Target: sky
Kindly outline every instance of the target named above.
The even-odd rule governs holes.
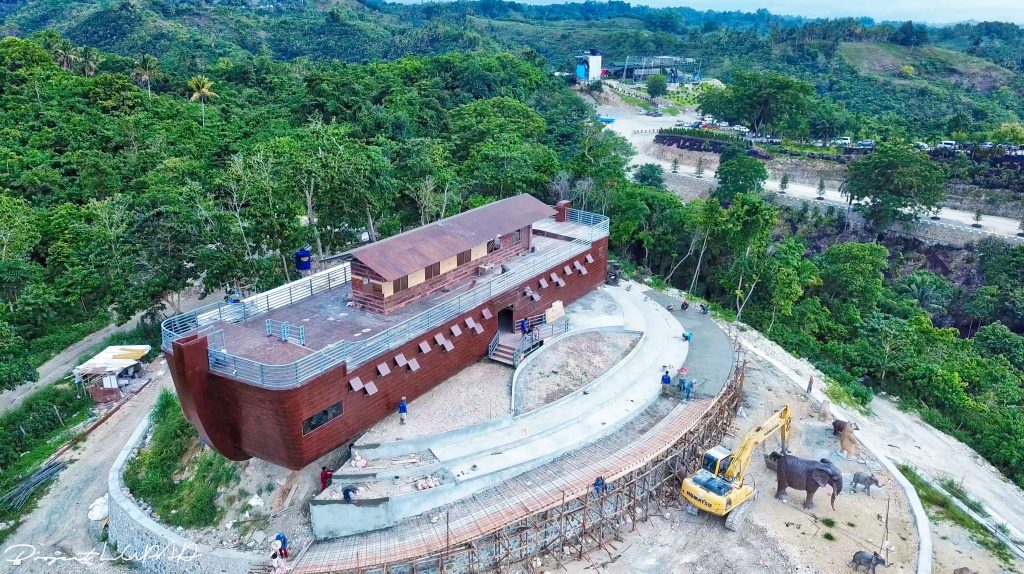
[[[857,2],[847,2],[835,0],[635,0],[631,3],[655,6],[686,6],[697,9],[753,11],[763,7],[775,14],[785,14],[812,17],[866,16],[879,20],[911,20],[939,24],[952,23],[971,20],[982,21],[1008,21],[1024,24],[1024,0],[861,0]]]

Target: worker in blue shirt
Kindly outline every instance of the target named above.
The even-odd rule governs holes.
[[[398,411],[400,418],[400,424],[406,424],[408,410],[407,408],[406,397],[403,396],[398,404]]]
[[[663,395],[669,394],[671,392],[671,388],[672,378],[667,369],[661,378],[662,392]]]

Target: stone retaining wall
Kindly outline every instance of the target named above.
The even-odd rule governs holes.
[[[265,561],[258,556],[227,549],[214,548],[192,542],[165,526],[160,524],[140,509],[128,495],[123,479],[124,467],[140,446],[148,432],[151,422],[148,416],[137,428],[118,456],[108,475],[109,523],[108,536],[111,544],[116,545],[117,552],[139,570],[154,574],[248,574],[256,564]]]

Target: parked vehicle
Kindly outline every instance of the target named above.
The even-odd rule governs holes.
[[[920,151],[930,151],[931,147],[926,143],[922,142],[915,142],[913,145],[914,148]]]
[[[935,145],[936,149],[944,149],[953,150],[957,149],[957,142],[952,140],[944,140]]]
[[[992,149],[995,145],[991,142],[984,142],[979,145],[980,149]]]
[[[852,138],[843,136],[845,137],[841,137],[833,139],[832,142],[833,145],[838,146],[849,147],[852,143]]]
[[[857,149],[875,149],[875,144],[874,140],[861,140],[857,142]]]

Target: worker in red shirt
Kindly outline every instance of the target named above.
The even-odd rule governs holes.
[[[335,469],[323,466],[320,475],[321,491],[325,490],[328,485],[332,479]]]

